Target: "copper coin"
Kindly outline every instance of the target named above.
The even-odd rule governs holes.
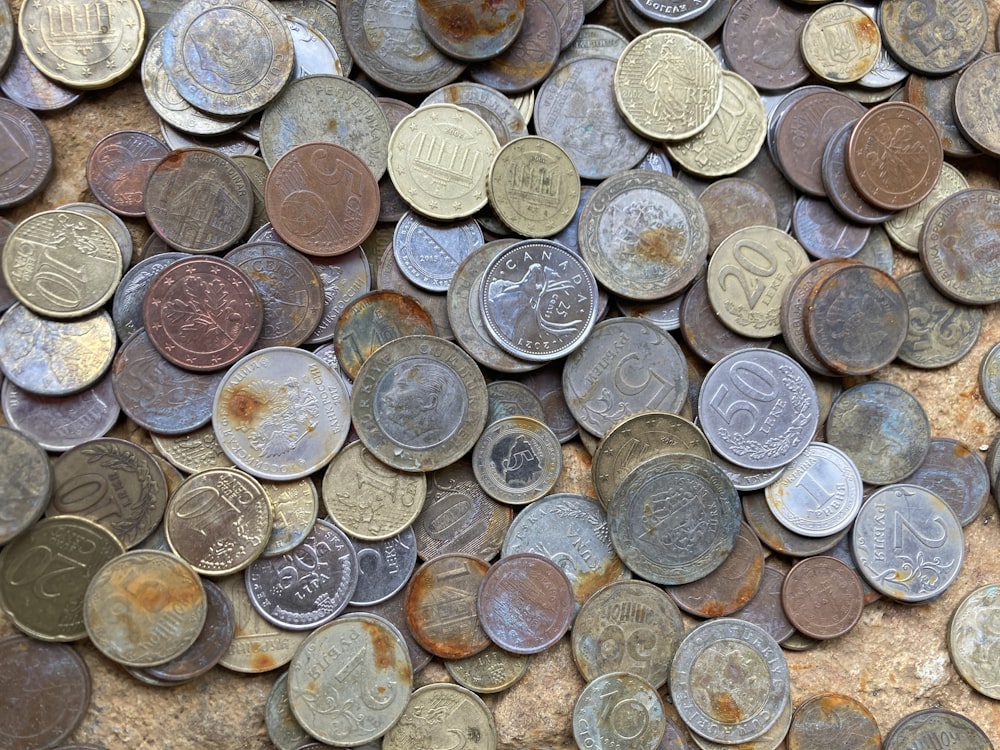
[[[343,311],[337,323],[334,336],[334,345],[337,358],[343,370],[353,381],[356,377],[362,365],[374,351],[390,341],[410,335],[435,335],[433,322],[424,308],[410,296],[389,290],[378,290],[362,296],[350,303]]]
[[[558,564],[544,556],[533,553],[521,553],[503,557],[489,569],[480,587],[477,606],[480,624],[493,642],[508,652],[523,654],[539,653],[555,644],[568,630],[575,613],[575,602],[572,587],[569,580]]]
[[[179,367],[199,371],[209,371],[228,367],[249,351],[257,340],[263,327],[263,303],[253,283],[247,275],[230,263],[214,257],[198,257],[179,261],[164,269],[150,286],[143,305],[145,326],[153,345],[165,359]]]
[[[489,563],[473,556],[461,554],[445,554],[434,558],[418,568],[414,573],[406,589],[405,606],[407,623],[416,642],[426,650],[439,657],[451,659],[465,658],[483,650],[490,644],[490,640],[480,623],[477,606],[479,589],[489,569]]]
[[[96,143],[87,159],[86,170],[87,183],[94,195],[101,204],[119,215],[129,217],[141,217],[145,215],[143,199],[146,180],[158,163],[168,154],[169,150],[163,142],[148,133],[132,130],[120,130],[109,134]]]
[[[285,242],[303,253],[320,256],[340,255],[357,247],[370,233],[378,220],[380,200],[378,181],[363,159],[348,149],[334,144],[314,142],[300,145],[288,151],[275,162],[265,184],[265,205],[274,228]]]
[[[906,299],[896,281],[883,271],[863,264],[853,264],[838,269],[817,283],[810,292],[805,314],[806,332],[813,351],[828,368],[842,375],[863,375],[873,373],[891,362],[902,347],[908,331],[909,314]]]
[[[872,205],[888,210],[901,210],[916,205],[928,195],[937,183],[943,163],[943,147],[935,124],[926,113],[914,106],[903,102],[886,102],[873,108],[863,115],[852,131],[845,155],[845,164],[848,176],[861,197]]]
[[[758,89],[771,91],[788,89],[804,83],[811,74],[800,52],[801,32],[811,14],[809,8],[777,0],[741,0],[726,17],[722,35],[722,44],[725,57],[734,71],[748,80]]]
[[[787,618],[799,632],[816,639],[830,639],[846,634],[859,622],[864,606],[864,594],[860,578],[850,567],[838,559],[827,556],[815,556],[802,559],[787,574],[781,588],[782,605]]]

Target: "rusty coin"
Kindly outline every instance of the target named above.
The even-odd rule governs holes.
[[[334,345],[338,361],[346,374],[353,380],[357,378],[362,365],[375,350],[391,341],[414,334],[431,335],[435,333],[432,320],[424,308],[413,297],[391,290],[377,290],[361,296],[345,307],[335,327]]]
[[[556,18],[543,0],[525,0],[524,13],[520,34],[504,52],[469,68],[469,75],[474,81],[491,87],[507,95],[524,92],[540,84],[556,64],[561,48],[560,30]]]
[[[442,2],[438,0],[416,0],[417,17],[421,28],[433,44],[447,56],[460,60],[473,62],[487,60],[500,54],[514,43],[522,27],[525,11],[525,0],[501,0],[497,2],[471,3],[455,0]]]

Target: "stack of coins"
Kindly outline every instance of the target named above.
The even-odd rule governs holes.
[[[706,0],[678,5],[644,2],[302,0],[96,5],[47,0],[12,7],[0,3],[0,159],[0,354],[4,488],[0,519],[0,634],[12,671],[1,683],[0,749],[114,740],[98,717],[116,709],[103,685],[123,683],[159,706],[176,706],[182,683],[264,713],[220,741],[227,746],[442,748],[461,741],[480,747],[816,747],[847,730],[861,747],[916,747],[945,732],[971,747],[992,747],[997,591],[982,549],[994,547],[996,462],[978,458],[1000,414],[995,312],[998,294],[996,140],[991,21],[982,0],[926,9],[902,3],[797,5],[780,0]],[[908,623],[908,653],[895,642],[892,667],[840,666],[892,623]],[[90,158],[73,161],[65,129],[83,130]],[[902,711],[888,687],[919,678]]]

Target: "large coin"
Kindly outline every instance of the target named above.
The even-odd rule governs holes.
[[[391,466],[407,471],[426,471],[447,466],[472,448],[485,426],[488,401],[485,381],[475,362],[456,345],[433,336],[409,336],[389,342],[375,351],[360,368],[352,393],[351,412],[360,439],[375,456]]]

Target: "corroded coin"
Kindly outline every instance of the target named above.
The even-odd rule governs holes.
[[[707,256],[709,237],[708,225],[704,210],[691,191],[674,177],[647,170],[627,170],[616,174],[600,184],[585,204],[579,220],[579,242],[582,255],[598,280],[611,291],[635,300],[653,300],[679,293],[694,279]]]
[[[450,553],[437,556],[416,569],[406,589],[405,606],[407,621],[411,632],[418,643],[429,652],[442,658],[463,658],[484,650],[491,642],[480,622],[477,607],[479,589],[490,567],[486,561],[468,555]]]
[[[379,255],[376,279],[378,291],[397,292],[412,300],[429,318],[434,335],[450,341],[456,339],[448,317],[446,295],[428,291],[412,283],[404,274],[396,260],[391,240]],[[424,331],[414,331],[420,333]]]
[[[743,496],[743,507],[745,520],[751,526],[761,542],[770,549],[785,555],[796,557],[804,557],[829,551],[848,534],[848,529],[828,537],[809,537],[795,533],[777,521],[770,508],[763,491],[752,491]]]
[[[171,495],[164,516],[167,540],[174,553],[203,575],[217,577],[237,572],[249,566],[263,551],[270,537],[272,522],[271,506],[258,480],[236,469],[206,469],[187,478]]]
[[[480,484],[491,497],[506,503],[521,505],[534,501],[547,494],[559,478],[562,468],[561,446],[555,434],[542,422],[526,416],[510,416],[490,423],[477,441],[472,453],[473,469]]]
[[[860,80],[876,65],[881,47],[881,36],[876,22],[860,7],[846,3],[834,3],[820,7],[811,15],[802,30],[801,52],[806,65],[818,76],[825,81],[836,84],[848,83]],[[841,38],[849,39],[850,43],[838,43]]]
[[[90,581],[104,564],[125,551],[123,545],[113,534],[94,522],[77,516],[65,516],[40,520],[26,531],[7,543],[0,552],[0,606],[16,627],[35,638],[47,641],[72,641],[84,638],[87,634],[83,619],[84,593]]]
[[[556,9],[543,0],[526,0],[524,4],[524,16],[520,32],[512,44],[502,53],[486,61],[478,63],[469,69],[469,77],[481,84],[487,85],[507,95],[524,93],[539,85],[546,77],[555,65],[562,45],[560,20],[567,20],[568,16],[561,19],[556,18]]]
[[[252,603],[264,619],[279,627],[291,630],[311,630],[332,621],[347,606],[358,580],[359,561],[351,541],[342,531],[327,521],[318,520],[300,544],[282,555],[257,559],[250,564],[245,573],[247,589]]]
[[[95,197],[105,206],[121,216],[135,217],[144,216],[143,193],[146,179],[158,162],[167,155],[168,149],[160,140],[145,132],[133,130],[119,130],[108,134],[94,145],[87,160],[87,182]]]
[[[858,515],[852,533],[852,551],[860,572],[874,589],[895,600],[913,604],[925,602],[941,594],[958,576],[964,557],[964,539],[960,522],[952,509],[933,493],[919,486],[907,484],[894,484],[880,488],[871,494]]]
[[[168,76],[183,97],[199,109],[216,115],[233,116],[248,114],[262,108],[276,96],[291,76],[294,58],[291,35],[280,15],[270,4],[256,0],[218,3],[197,0],[186,4],[173,13],[163,28],[163,60]],[[226,28],[224,36],[217,33],[218,28]]]
[[[0,511],[0,545],[4,545],[29,528],[41,517],[49,500],[53,485],[53,478],[48,459],[41,445],[28,435],[5,426],[0,428],[0,464],[5,474],[3,505]]]
[[[397,222],[393,233],[392,252],[400,271],[411,282],[425,291],[439,293],[448,291],[453,277],[460,263],[483,244],[483,233],[475,219],[443,223],[431,222],[412,212],[406,212]]]
[[[371,169],[358,155],[344,147],[331,143],[303,143],[284,152],[273,164],[267,179],[264,196],[268,214],[275,229],[285,242],[304,253],[319,256],[341,255],[359,246],[372,230],[378,218],[380,200],[377,180]]]
[[[212,421],[218,441],[233,463],[256,477],[281,481],[301,478],[325,466],[343,445],[349,428],[349,407],[344,380],[315,355],[300,349],[274,347],[249,354],[231,367],[216,393]]]
[[[837,374],[820,360],[813,349],[805,329],[805,313],[810,300],[810,293],[818,282],[846,264],[857,262],[853,259],[837,258],[826,258],[807,265],[793,276],[782,297],[779,319],[784,343],[795,358],[811,372],[826,377],[833,377]]]
[[[534,392],[521,382],[512,380],[494,380],[487,385],[489,403],[488,425],[507,417],[518,416],[526,416],[544,423],[545,419],[544,409],[540,400]]]
[[[280,750],[299,750],[310,743],[318,744],[300,725],[291,710],[287,685],[288,673],[286,669],[274,682],[265,705],[264,718],[270,741]]]
[[[706,43],[685,31],[674,28],[659,28],[634,38],[619,57],[614,78],[615,99],[621,113],[631,127],[651,140],[672,141],[689,138],[705,128],[721,105],[723,88],[721,64]]]
[[[413,671],[405,643],[394,627],[380,617],[364,614],[353,614],[322,626],[306,638],[289,666],[288,675],[289,702],[295,718],[313,736],[331,744],[356,746],[378,738],[396,723],[406,708],[411,695]]]
[[[803,84],[811,73],[801,56],[800,47],[801,32],[811,14],[808,8],[770,0],[751,0],[733,7],[732,12],[724,16],[725,24],[722,34],[722,42],[725,58],[735,71],[762,91],[782,91]],[[721,4],[716,0],[715,7]]]
[[[614,548],[631,570],[648,580],[667,585],[684,584],[705,576],[720,565],[731,552],[740,528],[740,507],[739,496],[728,477],[712,461],[686,454],[662,454],[643,462],[620,482],[608,505],[608,521]]]
[[[924,744],[938,742],[945,738],[964,750],[994,750],[994,745],[980,727],[971,720],[960,714],[940,708],[930,708],[909,714],[900,719],[886,737],[882,746],[884,750],[907,750]]]
[[[962,72],[958,71],[943,77],[921,75],[912,71],[906,79],[904,90],[904,99],[927,112],[939,128],[945,155],[961,158],[975,156],[979,152],[965,137],[956,120],[956,114],[954,106],[956,88]]]
[[[854,750],[882,750],[882,740],[878,725],[873,715],[863,704],[850,696],[834,693],[823,693],[809,697],[795,709],[786,740],[788,750],[833,750],[840,747],[845,738],[850,737]]]
[[[246,590],[244,574],[239,573],[221,578],[217,582],[233,605],[236,624],[232,643],[220,661],[220,665],[235,672],[254,674],[269,671],[285,665],[292,659],[298,647],[308,634],[304,631],[294,631],[277,628],[262,618],[252,604]]]
[[[784,466],[805,450],[818,424],[819,408],[815,388],[805,370],[793,358],[779,352],[765,349],[750,349],[735,352],[721,360],[706,374],[699,397],[698,411],[703,431],[714,449],[723,457],[740,466],[753,469],[769,469]]]
[[[600,676],[586,686],[574,704],[572,718],[574,738],[580,747],[602,750],[626,746],[634,750],[654,750],[659,747],[665,731],[666,721],[662,700],[653,687],[645,679],[627,672],[612,672]]]
[[[963,526],[967,526],[980,516],[986,507],[991,496],[989,471],[980,456],[963,442],[951,438],[939,437],[931,439],[926,456],[918,469],[906,478],[907,483],[924,487],[938,496],[954,510]]]
[[[224,369],[249,352],[259,337],[264,325],[264,305],[252,279],[231,261],[214,258],[185,258],[162,266],[147,288],[142,308],[145,327],[150,342],[167,361],[186,370],[207,371]]]
[[[994,699],[1000,698],[1000,684],[997,679],[996,663],[992,656],[1000,642],[995,624],[1000,616],[1000,586],[988,583],[967,594],[955,610],[950,621],[948,646],[952,663],[965,681],[981,694]]]
[[[732,618],[758,626],[781,644],[795,637],[797,632],[785,614],[783,605],[782,588],[788,569],[787,565],[773,557],[765,563],[759,588],[747,605],[733,614]]]
[[[384,736],[381,745],[383,750],[411,750],[416,747],[438,748],[445,747],[458,736],[462,736],[466,750],[496,750],[497,744],[496,728],[492,713],[483,701],[471,691],[457,685],[443,684],[428,684],[413,692],[400,719]]]
[[[680,644],[672,665],[670,682],[671,696],[679,714],[694,732],[712,741],[734,744],[758,738],[778,721],[789,700],[789,669],[778,643],[758,626],[732,619],[721,618],[703,623],[690,632]]]
[[[389,289],[380,289],[358,297],[345,307],[335,326],[334,343],[338,361],[347,376],[353,380],[357,379],[362,366],[375,351],[384,345],[407,336],[434,334],[433,322],[424,307],[414,297]]]
[[[421,28],[436,47],[450,57],[469,62],[489,59],[501,53],[514,43],[521,30],[525,11],[525,0],[504,0],[500,2],[478,5],[456,1],[444,2],[429,0],[417,0],[417,17]]]
[[[487,394],[485,380],[473,360],[454,344],[431,336],[406,336],[388,343],[372,353],[359,370],[351,396],[351,415],[360,438],[368,450],[385,463],[406,471],[425,471],[447,466],[472,448],[482,431],[487,415]]]
[[[479,694],[497,693],[507,689],[514,685],[526,674],[531,662],[531,656],[507,652],[492,643],[487,649],[464,659],[446,660],[445,667],[449,675],[460,685]]]
[[[773,339],[750,338],[734,331],[721,322],[713,309],[708,294],[706,277],[700,274],[683,295],[683,300],[680,310],[680,330],[686,344],[702,359],[710,364],[714,364],[730,353],[742,349],[759,347],[768,349]]]
[[[997,61],[993,55],[986,55],[963,70],[954,91],[954,115],[958,125],[965,137],[980,151],[995,156],[1000,155],[1000,138],[996,136],[997,117],[994,111],[995,95],[989,83],[997,78]]]
[[[527,123],[525,117],[510,99],[495,89],[482,84],[466,81],[459,81],[437,89],[426,97],[421,104],[444,103],[452,103],[470,109],[484,119],[494,131],[501,146],[516,138],[528,135]],[[413,110],[411,109],[401,113],[399,119]]]
[[[232,462],[227,457],[218,443],[211,425],[207,425],[201,428],[178,436],[151,435],[154,446],[159,454],[173,466],[186,474],[192,474],[210,468],[223,468],[231,466]]]
[[[134,550],[114,558],[103,566],[89,584],[84,599],[83,615],[88,635],[96,648],[113,661],[132,667],[146,667],[164,663],[179,656],[193,644],[203,628],[207,608],[206,595],[198,575],[188,564],[168,553],[148,550]]]
[[[582,344],[592,329],[597,317],[597,283],[587,264],[579,257],[558,243],[550,240],[522,240],[503,249],[484,269],[481,292],[479,298],[484,326],[497,344],[511,355],[530,361],[550,361],[569,354]]]
[[[952,4],[935,1],[919,8],[903,0],[890,0],[881,5],[879,11],[879,23],[884,43],[895,58],[907,68],[932,76],[940,76],[959,70],[974,59],[982,49],[989,30],[987,6],[983,0],[960,0]]]
[[[15,39],[10,59],[6,67],[0,67],[0,91],[12,101],[34,112],[60,110],[78,102],[82,95],[81,91],[67,87],[45,76],[29,59],[20,42]]]
[[[731,177],[714,181],[707,186],[698,197],[705,211],[710,233],[709,254],[713,253],[722,241],[736,230],[755,225],[778,226],[776,202],[768,190],[750,179]]]
[[[968,180],[957,168],[945,161],[938,180],[929,195],[917,205],[895,214],[885,223],[884,227],[894,245],[908,252],[918,253],[920,248],[920,235],[927,217],[934,208],[946,198],[969,187]]]
[[[811,638],[822,640],[838,637],[847,633],[859,622],[865,603],[860,577],[845,563],[830,556],[815,556],[803,559],[795,564],[785,577],[782,587],[782,603],[786,615],[797,631]]]
[[[583,603],[574,621],[572,633],[573,658],[584,679],[590,682],[602,675],[614,672],[627,672],[642,678],[657,689],[663,686],[669,677],[670,665],[684,632],[683,622],[677,607],[661,589],[645,581],[631,580],[610,583],[599,589]]]

